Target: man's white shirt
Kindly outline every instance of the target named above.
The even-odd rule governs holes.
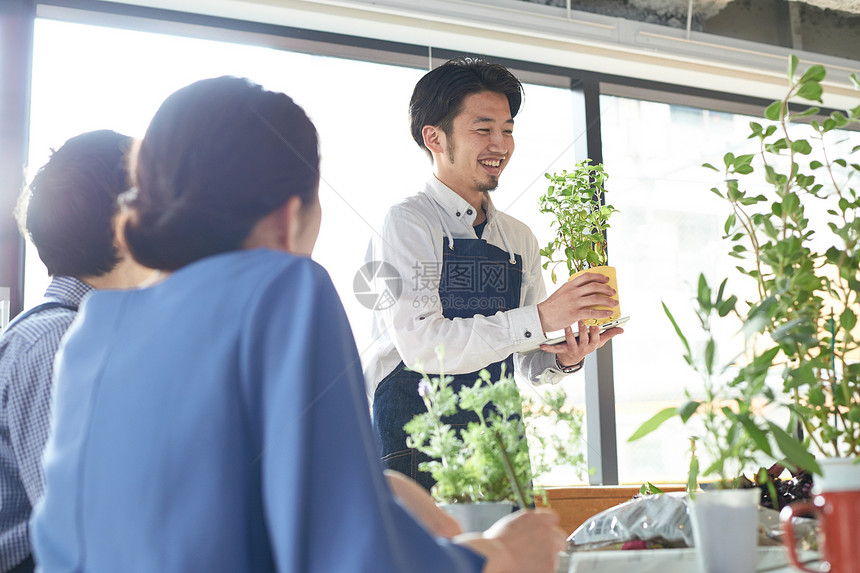
[[[547,339],[539,320],[537,304],[546,298],[537,239],[525,224],[495,208],[487,193],[484,205],[487,221],[481,238],[512,255],[522,256],[523,266],[519,308],[497,312],[489,316],[476,315],[472,318],[445,319],[438,291],[446,235],[450,239],[477,239],[473,225],[477,214],[469,203],[434,177],[430,177],[423,191],[404,200],[390,209],[384,221],[381,236],[374,237],[367,254],[367,262],[385,263],[397,269],[402,281],[402,292],[396,300],[390,299],[374,311],[372,331],[373,341],[364,373],[368,394],[371,399],[379,382],[403,361],[408,368],[420,368],[430,373],[461,374],[477,371],[514,353],[515,370],[533,384],[556,383],[566,376],[557,367],[554,354],[541,351],[524,352]],[[441,345],[445,347],[441,368],[435,351]]]

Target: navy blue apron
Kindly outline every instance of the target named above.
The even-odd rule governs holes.
[[[444,317],[448,319],[459,318],[471,318],[477,315],[487,316],[519,307],[522,282],[522,257],[515,254],[515,261],[511,262],[509,253],[480,239],[454,239],[451,250],[447,236],[444,240],[439,292]],[[383,466],[400,472],[412,478],[429,490],[435,482],[430,473],[418,470],[419,463],[430,458],[406,446],[406,434],[402,427],[418,413],[427,412],[418,390],[421,374],[407,369],[402,362],[380,382],[374,394],[373,409],[373,425]],[[455,428],[464,429],[469,422],[479,422],[477,415],[471,412],[460,411],[443,420]],[[502,360],[485,366],[494,380],[500,379],[502,363],[506,364],[506,372],[513,373],[513,356],[509,355]],[[464,386],[473,386],[479,377],[477,372],[456,375],[450,385],[456,393]],[[458,352],[457,348],[445,348],[448,354]],[[485,415],[493,408],[489,405]]]

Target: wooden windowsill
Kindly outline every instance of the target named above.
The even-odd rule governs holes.
[[[560,515],[560,527],[569,535],[589,518],[609,508],[629,500],[639,493],[640,486],[576,486],[572,487],[547,487],[546,491],[550,507]],[[685,485],[658,485],[665,492],[685,491]],[[539,507],[544,506],[542,499],[538,496],[535,503]]]

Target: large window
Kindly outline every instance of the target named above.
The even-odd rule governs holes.
[[[726,254],[727,247],[721,239],[724,220],[728,215],[727,206],[708,189],[719,185],[718,176],[700,166],[707,161],[718,165],[724,152],[745,141],[750,117],[627,98],[601,96],[604,161],[611,178],[607,200],[619,209],[609,233],[611,262],[617,267],[623,312],[633,317],[625,335],[616,340],[613,347],[620,482],[678,481],[686,474],[689,458],[689,431],[674,419],[638,443],[626,442],[638,426],[662,408],[680,404],[685,386],[695,392],[700,382],[682,358],[682,347],[660,304],[666,302],[696,349],[703,341],[689,303],[695,295],[698,272],[704,272],[711,284],[730,274],[737,262]],[[723,324],[723,339],[735,341],[733,327]],[[748,142],[748,154],[755,151],[755,142]],[[721,347],[726,355],[732,348]]]
[[[369,240],[378,231],[388,207],[421,189],[432,169],[426,156],[413,142],[408,131],[407,106],[412,88],[425,70],[332,57],[317,56],[257,46],[41,19],[36,22],[28,181],[49,156],[50,149],[59,147],[66,139],[84,131],[107,128],[141,138],[151,117],[163,99],[175,90],[198,79],[226,75],[244,76],[271,89],[285,92],[303,106],[320,131],[323,222],[314,257],[329,271],[347,310],[360,352],[364,353],[370,346],[371,311],[360,304],[352,293],[355,274],[362,265]],[[549,227],[538,211],[536,197],[546,189],[544,173],[573,164],[573,142],[581,131],[573,125],[574,103],[569,90],[527,83],[525,103],[516,120],[516,154],[493,198],[499,208],[522,220],[535,230],[541,244],[549,242]],[[38,302],[49,279],[32,245],[27,245],[25,307]],[[572,403],[583,404],[580,374],[568,381]],[[553,481],[563,483],[577,480],[564,474]],[[524,392],[537,392],[525,386]]]
[[[370,345],[371,312],[354,297],[353,284],[371,238],[378,231],[388,207],[421,189],[431,170],[427,157],[410,139],[406,107],[412,88],[424,72],[426,57],[410,46],[402,52],[373,44],[359,49],[329,43],[323,35],[302,44],[302,51],[295,51],[289,38],[263,35],[279,29],[262,26],[262,33],[229,32],[220,37],[218,27],[204,32],[207,38],[173,35],[145,20],[136,20],[139,31],[48,19],[37,19],[35,31],[28,182],[52,149],[83,130],[112,129],[140,138],[157,106],[173,91],[196,80],[221,75],[237,75],[290,95],[303,106],[319,129],[322,155],[322,230],[313,257],[328,270],[345,305],[363,360]],[[620,483],[683,482],[688,462],[688,431],[672,421],[640,443],[628,444],[627,439],[641,423],[663,407],[679,403],[685,386],[695,392],[697,382],[681,357],[681,347],[660,305],[666,301],[695,345],[697,332],[689,302],[700,270],[713,282],[731,274],[734,264],[721,237],[727,207],[707,190],[719,182],[719,175],[700,167],[703,162],[718,163],[726,150],[742,151],[751,117],[656,101],[625,95],[602,95],[599,101],[603,159],[609,176],[607,200],[619,209],[609,233],[610,261],[617,269],[623,314],[632,316],[625,335],[613,341],[613,368],[597,372],[601,381],[614,377]],[[493,197],[497,206],[530,226],[542,247],[553,235],[548,218],[538,212],[538,196],[547,189],[544,173],[572,167],[586,137],[586,126],[578,124],[584,102],[569,89],[570,81],[594,82],[579,72],[523,63],[515,72],[526,80],[524,105],[515,122],[516,153]],[[25,308],[37,303],[49,280],[32,246],[28,246],[25,277]],[[563,384],[574,407],[585,407],[584,374],[570,375]],[[583,476],[560,470],[542,480],[549,485],[581,484]],[[723,355],[730,355],[740,343],[731,324],[723,324]],[[843,135],[841,145],[859,144],[857,133]],[[543,391],[520,381],[522,391],[538,397]],[[743,299],[745,284],[739,281],[729,287]],[[547,271],[545,280],[549,293],[556,289]],[[204,27],[187,27],[188,34],[200,34]],[[580,450],[597,450],[582,440]],[[591,126],[599,119],[593,115],[585,120]],[[168,29],[186,31],[173,22]],[[203,19],[216,27],[224,22]]]

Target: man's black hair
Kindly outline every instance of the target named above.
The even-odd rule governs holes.
[[[506,67],[479,59],[464,57],[458,57],[450,60],[426,74],[415,86],[410,103],[409,112],[412,137],[430,156],[430,152],[424,144],[422,130],[425,125],[438,126],[445,134],[450,136],[454,119],[462,110],[464,99],[469,95],[485,92],[496,92],[506,96],[510,105],[511,117],[516,117],[522,103],[523,91],[521,83]]]

